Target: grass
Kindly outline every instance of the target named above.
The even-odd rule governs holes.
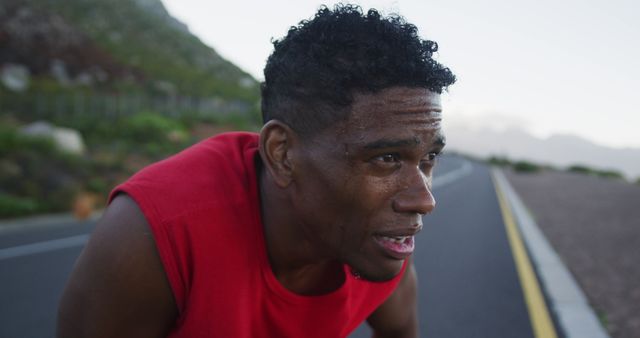
[[[199,141],[191,130],[204,125],[216,125],[235,130],[258,130],[257,124],[240,116],[230,115],[224,118],[200,117],[196,115],[165,116],[152,111],[144,111],[130,116],[120,116],[110,119],[88,114],[71,119],[61,119],[62,125],[77,130],[83,135],[87,148],[87,154],[75,155],[59,151],[52,139],[41,137],[26,136],[18,130],[26,123],[7,113],[0,115],[0,218],[16,217],[42,213],[69,211],[77,196],[88,193],[98,197],[96,203],[103,203],[110,189],[144,165],[163,159]]]
[[[570,172],[600,177],[607,178],[620,179],[624,179],[624,176],[620,172],[613,170],[603,170],[595,169],[582,165],[573,165],[569,167],[568,166],[567,171]]]

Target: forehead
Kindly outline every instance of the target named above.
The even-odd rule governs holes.
[[[354,101],[352,107],[352,113],[359,114],[375,111],[383,111],[403,113],[406,112],[422,112],[436,109],[441,110],[440,94],[432,92],[425,88],[391,87],[375,93],[358,93],[354,95]]]
[[[423,88],[392,87],[373,94],[358,94],[354,96],[354,100],[349,117],[335,128],[336,137],[355,142],[359,139],[363,142],[378,138],[404,138],[422,140],[439,136],[442,110],[440,95]]]

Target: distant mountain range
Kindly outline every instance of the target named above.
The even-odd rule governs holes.
[[[640,148],[616,149],[595,144],[585,139],[571,135],[554,135],[545,139],[535,137],[525,131],[513,128],[498,131],[487,128],[472,128],[460,123],[444,126],[447,139],[447,149],[466,154],[483,158],[494,156],[502,156],[514,160],[526,160],[542,164],[546,164],[563,168],[573,165],[581,165],[604,170],[615,170],[634,180],[640,177]]]

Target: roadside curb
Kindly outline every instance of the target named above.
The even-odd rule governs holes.
[[[540,280],[543,285],[549,300],[551,309],[555,314],[566,338],[611,338],[602,326],[593,310],[590,306],[583,292],[556,252],[551,246],[500,169],[492,168],[492,175],[495,181],[508,200],[509,205],[530,255],[531,260],[536,267]]]

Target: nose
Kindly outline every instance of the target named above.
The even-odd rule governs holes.
[[[429,185],[429,179],[421,170],[417,169],[406,177],[406,184],[403,190],[398,193],[393,201],[393,208],[396,212],[407,213],[417,213],[423,215],[430,213],[435,209],[436,202]]]

